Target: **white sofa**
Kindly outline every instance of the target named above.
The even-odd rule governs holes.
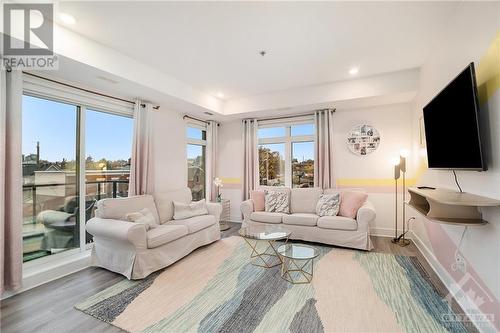
[[[141,279],[155,271],[170,265],[199,247],[220,240],[219,220],[222,209],[221,205],[216,203],[207,203],[209,215],[198,216],[182,220],[173,220],[173,201],[188,203],[192,201],[191,192],[189,188],[167,192],[123,198],[100,200],[97,204],[96,217],[89,220],[86,226],[87,231],[93,236],[94,240],[91,257],[91,264],[122,274],[130,279]],[[144,208],[148,208],[161,226],[146,231],[145,225],[125,221],[125,214],[139,211]]]
[[[243,226],[262,225],[274,226],[279,225],[284,227],[291,232],[290,238],[300,240],[315,242],[370,251],[373,247],[370,237],[370,224],[375,218],[376,214],[373,205],[367,200],[358,211],[355,219],[339,216],[330,216],[318,217],[316,214],[316,205],[321,194],[335,193],[341,191],[336,189],[327,189],[323,191],[321,188],[295,188],[291,189],[282,187],[270,188],[271,190],[286,191],[290,193],[290,214],[265,212],[266,211],[255,212],[252,199],[243,202],[241,205],[241,211],[244,217]],[[364,191],[361,189],[351,189],[349,190]]]

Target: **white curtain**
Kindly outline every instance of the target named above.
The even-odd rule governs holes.
[[[152,138],[153,132],[153,107],[151,103],[142,103],[137,100],[134,109],[134,129],[131,161],[129,183],[129,196],[138,195],[153,193],[153,142]]]
[[[255,189],[258,185],[258,163],[259,163],[257,134],[258,128],[257,120],[253,119],[243,120],[243,141],[244,145],[243,149],[244,155],[244,168],[243,191],[243,197],[245,201],[250,198],[250,191]]]
[[[218,130],[219,124],[214,121],[208,121],[207,128],[207,142],[206,149],[207,153],[206,164],[205,170],[206,168],[206,197],[207,201],[215,201],[217,196],[217,191],[212,181],[217,177],[217,169],[218,147]]]
[[[22,72],[18,70],[6,71],[0,69],[0,190],[0,292],[21,287],[22,281],[22,260],[23,249],[22,226],[23,221],[22,204],[23,199],[22,190],[22,136],[21,132],[22,126]]]
[[[333,124],[334,120],[333,118],[335,110],[333,109],[327,109],[325,110],[320,110],[315,112],[316,138],[316,150],[315,155],[317,162],[315,163],[314,180],[315,187],[320,187],[324,189],[337,187],[334,175],[334,151]]]

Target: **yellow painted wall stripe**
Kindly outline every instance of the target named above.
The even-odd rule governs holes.
[[[477,82],[478,86],[480,103],[483,104],[497,92],[500,88],[500,29],[496,35],[491,45],[481,59],[477,67]]]

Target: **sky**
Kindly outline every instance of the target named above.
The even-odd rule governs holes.
[[[295,157],[298,161],[309,160],[309,159],[314,160],[314,142],[298,142],[292,144],[292,158],[295,159]],[[286,135],[285,127],[274,127],[272,128],[263,128],[259,129],[258,134],[259,138],[263,138],[282,137]],[[314,124],[302,124],[300,125],[295,125],[291,127],[291,133],[292,137],[294,136],[309,135],[314,135]],[[282,155],[284,160],[285,152],[285,144],[268,144],[262,146],[269,148],[274,151],[278,151]]]
[[[22,151],[24,155],[36,153],[36,142],[40,141],[40,149],[41,159],[53,162],[60,161],[64,158],[68,160],[75,160],[76,152],[76,126],[77,112],[75,106],[24,95],[23,99],[22,130]],[[131,155],[133,123],[133,119],[121,116],[113,115],[102,112],[87,110],[86,117],[85,156],[92,156],[95,161],[104,158],[108,160],[129,159]]]
[[[77,113],[76,106],[24,95],[23,100],[22,131],[23,135],[22,142],[22,151],[24,155],[36,153],[36,141],[40,142],[41,159],[53,162],[60,161],[64,158],[68,160],[75,160],[76,150],[76,123]],[[104,158],[108,160],[129,159],[131,155],[133,123],[133,119],[87,109],[86,114],[85,157],[91,155],[95,161]],[[310,142],[294,143],[292,147],[293,158],[300,160],[314,159],[314,144]],[[285,127],[259,128],[259,138],[279,137],[285,135]],[[291,130],[292,136],[303,135],[310,135],[314,133],[314,125],[310,124],[294,125]],[[187,158],[194,158],[201,154],[201,146],[187,145]],[[187,127],[187,134],[189,138],[202,139],[201,129]],[[266,145],[284,156],[284,143],[274,145]]]

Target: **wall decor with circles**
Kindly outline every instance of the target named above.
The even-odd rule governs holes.
[[[349,133],[347,140],[347,145],[350,151],[354,154],[363,156],[373,152],[377,149],[380,143],[380,135],[377,129],[369,125],[363,124],[354,127]]]

